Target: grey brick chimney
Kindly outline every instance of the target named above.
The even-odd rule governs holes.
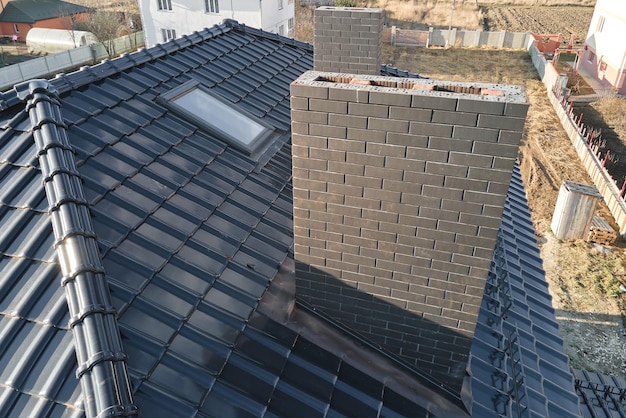
[[[291,85],[294,218],[297,295],[414,366],[427,372],[455,390],[460,389],[504,205],[528,106],[522,87],[485,84],[449,83],[429,80],[314,72],[303,75]]]
[[[316,9],[314,13],[314,67],[315,71],[346,72],[356,74],[366,74],[379,75],[382,61],[382,42],[384,15],[384,10],[375,8],[358,8],[323,6]]]

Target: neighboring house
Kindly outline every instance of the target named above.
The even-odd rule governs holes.
[[[72,29],[73,22],[79,22],[85,19],[90,11],[87,7],[59,0],[14,0],[6,3],[0,15],[0,34],[6,37],[12,37],[16,34],[18,42],[25,42],[28,31],[32,28],[65,29]]]
[[[502,215],[494,234],[493,257],[484,270],[485,289],[469,301],[479,303],[466,369],[456,370],[452,380],[462,377],[462,388],[440,383],[449,363],[459,362],[450,343],[417,350],[423,365],[430,361],[434,373],[426,372],[343,323],[294,297],[296,262],[294,236],[304,231],[294,224],[294,200],[305,201],[302,175],[316,170],[322,155],[337,159],[337,150],[310,150],[310,170],[292,166],[292,158],[306,164],[303,145],[292,145],[292,136],[336,131],[315,107],[374,112],[370,136],[399,124],[379,119],[390,109],[381,104],[363,107],[368,94],[388,93],[378,82],[427,87],[433,83],[384,65],[381,75],[408,78],[357,79],[357,85],[326,88],[323,81],[290,89],[313,64],[312,46],[228,21],[219,26],[46,81],[28,81],[0,95],[0,409],[6,417],[135,416],[138,407],[144,417],[579,417],[579,402],[598,417],[621,416],[625,401],[615,380],[599,386],[587,383],[597,377],[581,374],[574,383],[559,335],[518,168],[514,168],[511,181],[501,167],[514,164],[511,158],[492,157],[490,164],[506,182],[489,185],[502,194],[503,207],[485,207],[485,216]],[[513,131],[468,126],[472,111],[503,113],[510,128],[518,128],[525,106],[508,108],[498,98],[451,92],[456,86],[451,82],[444,91],[398,92],[376,98],[381,102],[393,100],[391,114],[425,115],[418,102],[425,97],[444,108],[454,102],[467,111],[445,110],[435,113],[456,124],[460,137],[416,136],[412,139],[452,149],[424,150],[431,162],[449,152],[452,159],[461,157],[466,146],[514,152],[505,142],[520,140]],[[465,136],[496,134],[489,146]],[[466,208],[481,209],[470,201],[488,195],[468,191]],[[331,120],[357,124],[361,118],[333,114]],[[416,108],[401,109],[399,103],[414,95]],[[292,114],[309,118],[313,128],[292,121]],[[381,155],[362,155],[363,164],[380,162]],[[368,175],[385,172],[384,167],[365,165]],[[378,154],[383,148],[373,140],[364,147]],[[434,164],[443,174],[460,166]],[[341,165],[351,177],[357,161]],[[497,124],[500,117],[493,114],[480,123]],[[468,163],[487,162],[486,155],[475,155]],[[356,140],[350,154],[356,159],[361,151]],[[487,172],[472,166],[476,180]],[[441,125],[422,123],[423,129],[441,129]],[[311,146],[325,141],[319,137],[311,139]],[[311,206],[319,195],[310,190]],[[293,95],[314,94],[309,100]],[[400,166],[385,173],[396,175]]]
[[[608,90],[612,90],[622,94],[626,94],[626,86],[624,82],[626,66],[626,44],[623,37],[626,32],[626,3],[612,0],[598,0],[593,15],[579,64],[600,81]]]
[[[294,0],[183,0],[179,1],[165,0],[140,0],[139,4],[144,31],[145,45],[148,47],[219,24],[226,19],[234,19],[245,25],[286,36],[293,36],[295,20]]]

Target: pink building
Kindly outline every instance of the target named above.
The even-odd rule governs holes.
[[[624,81],[625,76],[624,72],[626,63],[626,43],[623,39],[626,35],[626,2],[610,0],[598,0],[594,12],[586,40],[584,50],[581,56],[580,63],[585,69],[599,80],[606,88],[626,95],[626,85]]]

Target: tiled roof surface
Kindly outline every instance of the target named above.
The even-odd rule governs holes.
[[[287,416],[297,409],[299,416],[341,416],[358,412],[359,416],[429,416],[427,411],[352,366],[255,310],[256,306],[292,246],[292,230],[289,82],[311,66],[311,47],[251,30],[233,30],[227,25],[196,35],[194,46],[188,38],[92,67],[51,81],[60,93],[65,121],[91,214],[119,323],[135,399],[145,416]],[[81,391],[75,376],[77,366],[72,338],[68,330],[68,310],[61,279],[36,150],[23,104],[9,91],[3,95],[0,143],[0,250],[2,323],[0,337],[0,409],[13,417],[29,411],[29,416],[82,416]],[[280,150],[263,166],[156,105],[153,97],[194,77],[276,128]],[[211,39],[210,47],[201,42],[202,37]]]
[[[573,382],[555,318],[538,248],[518,167],[515,167],[505,205],[500,231],[472,345],[471,358],[473,405],[472,416],[487,417],[498,416],[579,417],[578,400],[573,388]]]
[[[80,13],[84,13],[90,10],[88,7],[58,0],[15,0],[7,2],[0,16],[0,22],[33,23],[43,20]]]

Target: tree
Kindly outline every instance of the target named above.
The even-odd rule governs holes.
[[[105,8],[99,7],[97,3],[90,9],[92,10],[85,19],[69,19],[68,24],[68,29],[87,31],[93,33],[103,45],[108,55],[111,56],[115,55],[114,46],[113,42],[116,38],[133,33],[142,29],[142,25],[138,8],[138,2],[130,0],[123,0],[115,3],[111,6]]]

